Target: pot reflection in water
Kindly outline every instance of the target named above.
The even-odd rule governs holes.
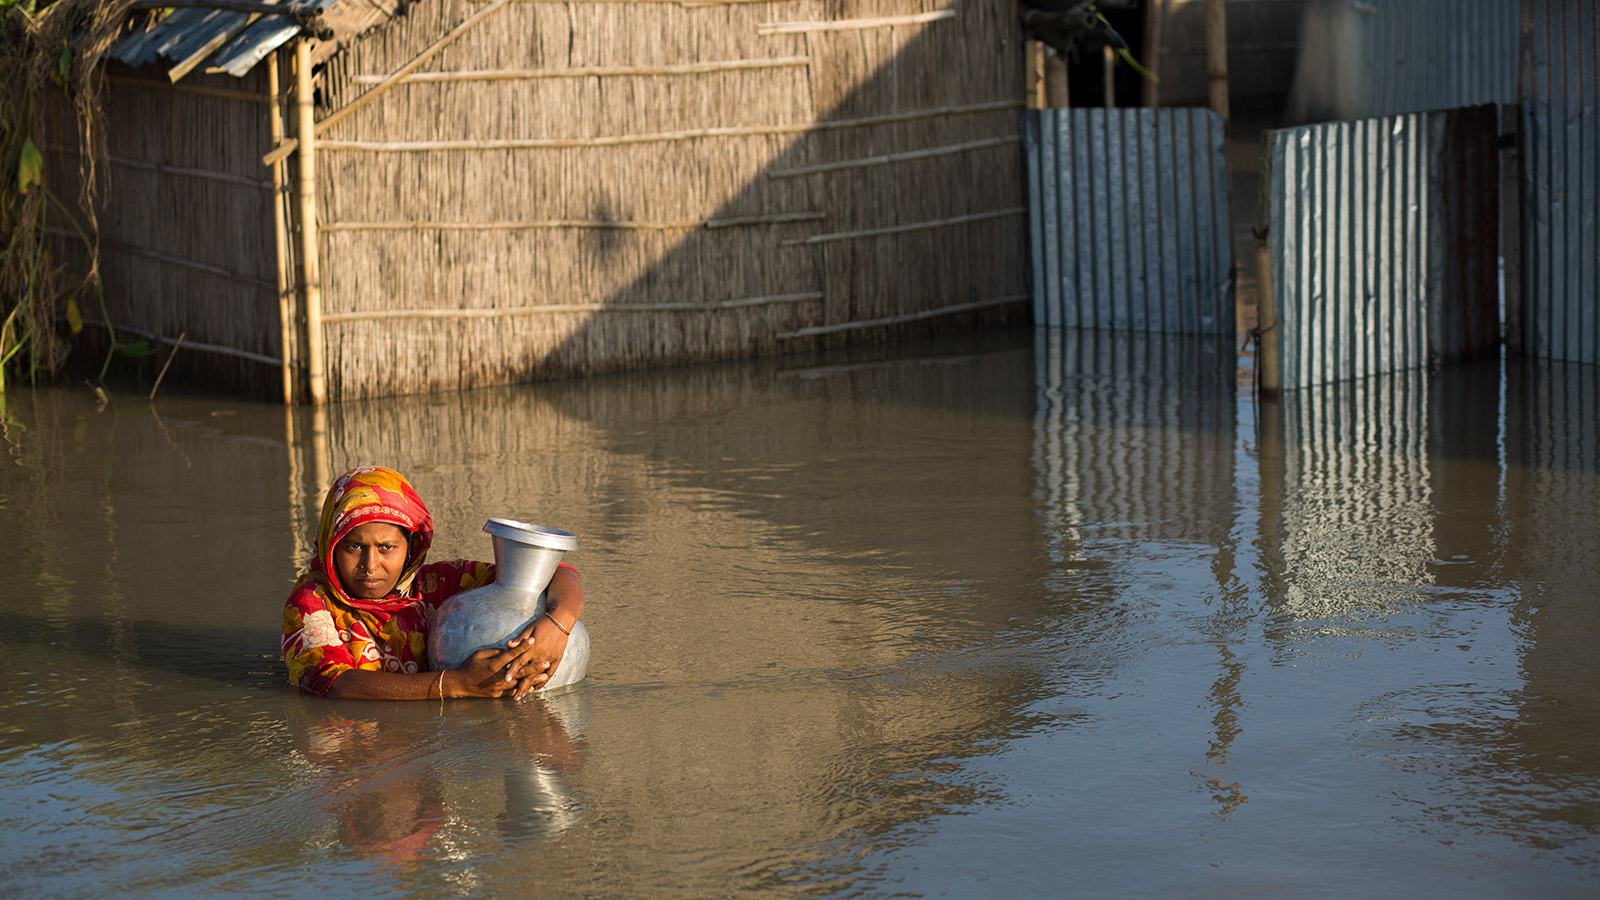
[[[566,552],[576,548],[576,538],[572,533],[502,518],[490,518],[483,529],[492,536],[496,569],[495,582],[454,596],[442,603],[430,627],[428,645],[429,667],[436,671],[455,668],[478,649],[503,647],[547,610],[547,587]],[[574,622],[563,657],[543,689],[549,690],[580,681],[585,677],[589,658],[589,637],[583,622]]]

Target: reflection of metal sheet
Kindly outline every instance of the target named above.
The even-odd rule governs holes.
[[[1205,336],[1154,336],[1040,328],[1036,334],[1037,403],[1034,463],[1041,503],[1047,517],[1047,545],[1057,561],[1076,557],[1085,541],[1084,527],[1125,539],[1193,540],[1220,546],[1228,544],[1226,517],[1215,514],[1218,509],[1230,509],[1233,495],[1234,361],[1231,339]]]
[[[1498,116],[1493,106],[1279,130],[1271,133],[1268,200],[1282,388],[1295,389],[1491,353],[1498,345]]]
[[[1596,107],[1600,68],[1597,54],[1600,26],[1594,4],[1583,0],[1528,0],[1529,64],[1522,85],[1524,190],[1523,225],[1526,346],[1530,355],[1577,362],[1600,363],[1600,226],[1600,111]]]
[[[1040,325],[1157,333],[1232,334],[1234,327],[1226,168],[1222,119],[1205,109],[1029,110],[1023,118],[1029,182],[1035,323]]]
[[[1278,537],[1284,585],[1279,608],[1298,619],[1320,619],[1390,611],[1415,587],[1433,582],[1430,564],[1435,558],[1434,513],[1428,452],[1429,388],[1426,371],[1409,372],[1311,388],[1283,398],[1282,484],[1263,483],[1263,493],[1281,493],[1281,529]]]

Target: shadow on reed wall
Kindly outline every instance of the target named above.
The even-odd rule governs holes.
[[[1022,39],[1009,1],[967,0],[942,10],[925,3],[820,2],[509,4],[450,44],[391,90],[327,131],[319,168],[330,397],[341,398],[446,389],[737,356],[765,355],[864,338],[1019,320],[1026,315],[1026,232],[1018,117],[1022,96]],[[417,6],[329,60],[325,101],[338,108],[404,65],[484,4],[459,0]]]

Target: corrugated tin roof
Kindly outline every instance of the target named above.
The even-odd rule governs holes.
[[[225,72],[239,78],[247,73],[261,60],[301,32],[301,25],[288,15],[267,15],[193,7],[177,9],[150,29],[127,36],[112,46],[107,55],[133,67],[168,64],[174,81],[196,68],[206,72]],[[259,0],[266,5],[281,5],[298,13],[317,11],[333,37],[321,43],[316,58],[325,58],[343,42],[392,17],[405,0]]]

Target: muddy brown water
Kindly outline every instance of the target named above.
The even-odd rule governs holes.
[[[210,397],[117,395],[104,407],[83,389],[11,390],[0,421],[0,552],[9,585],[0,597],[0,895],[48,897],[531,897],[1549,896],[1594,892],[1600,867],[1600,605],[1600,381],[1593,367],[1489,363],[1375,380],[1261,404],[1235,372],[1232,345],[1022,332],[965,342],[340,405],[320,413]],[[507,515],[577,532],[595,649],[588,682],[562,695],[528,701],[337,705],[288,688],[277,649],[281,608],[332,474],[363,462],[392,465],[409,474],[439,520],[435,558],[489,556],[484,518]]]

